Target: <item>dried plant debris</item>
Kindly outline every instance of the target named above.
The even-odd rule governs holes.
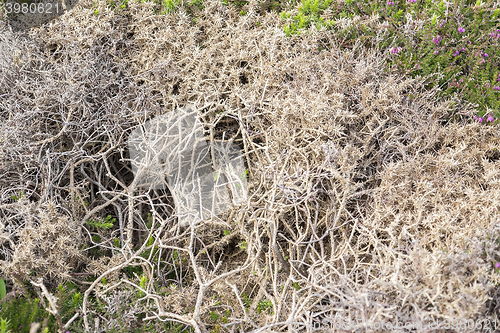
[[[196,25],[182,12],[154,16],[152,3],[130,2],[126,15],[107,9],[94,16],[92,1],[82,0],[72,11],[41,27],[15,33],[3,25],[1,42],[23,52],[4,51],[11,55],[0,67],[0,204],[2,274],[35,275],[46,279],[67,278],[70,270],[95,274],[95,281],[86,287],[82,316],[87,330],[94,329],[98,315],[115,324],[115,297],[130,297],[127,287],[143,293],[135,302],[122,302],[128,313],[145,312],[144,321],[173,320],[194,327],[196,332],[207,332],[217,326],[224,331],[305,331],[305,326],[337,321],[356,323],[348,331],[366,331],[375,323],[415,322],[430,323],[445,319],[484,320],[496,312],[494,284],[499,280],[494,269],[495,242],[484,243],[491,226],[497,223],[500,198],[498,175],[498,129],[460,120],[443,124],[448,114],[464,105],[458,96],[451,100],[436,100],[436,89],[424,90],[424,78],[412,79],[384,70],[384,54],[359,44],[349,50],[341,50],[333,40],[327,50],[318,51],[319,44],[329,40],[329,32],[311,29],[309,33],[287,38],[279,28],[277,14],[258,15],[249,4],[249,15],[239,16],[235,9],[207,0]],[[243,157],[248,195],[245,199],[195,225],[179,225],[181,217],[169,186],[136,188],[127,140],[139,125],[188,105],[194,105],[207,143],[230,143],[239,147]],[[92,292],[109,304],[109,312],[97,314],[89,297]]]

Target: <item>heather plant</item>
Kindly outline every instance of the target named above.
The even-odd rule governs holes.
[[[3,300],[0,304],[0,318],[2,318],[2,326],[12,332],[25,333],[31,332],[30,329],[33,324],[38,324],[40,329],[35,332],[65,332],[68,330],[62,330],[72,325],[80,325],[81,317],[78,321],[78,309],[81,305],[82,298],[75,285],[69,282],[64,284],[60,284],[56,289],[54,306],[58,309],[57,313],[52,313],[48,303],[48,299],[44,299],[44,294],[38,295],[32,287],[28,287],[26,283],[22,288],[14,288],[9,298]]]
[[[496,124],[500,115],[500,95],[498,91],[500,56],[499,48],[500,30],[498,25],[499,21],[497,17],[498,11],[476,3],[475,7],[455,4],[455,10],[447,15],[439,7],[434,10],[443,16],[441,23],[437,19],[436,14],[432,17],[430,25],[424,25],[423,29],[418,31],[416,42],[413,47],[411,42],[399,34],[402,51],[394,60],[394,66],[406,74],[414,77],[418,75],[423,76],[434,73],[442,73],[441,78],[429,83],[429,87],[436,85],[442,87],[441,96],[457,94],[477,106],[479,110],[478,118],[485,118],[487,123],[494,120]],[[423,19],[428,19],[427,15],[432,12],[423,14]]]
[[[394,68],[401,72],[414,78],[438,74],[439,79],[430,79],[427,87],[431,88],[437,85],[441,88],[440,97],[457,94],[478,108],[479,112],[474,120],[486,123],[492,122],[497,123],[500,116],[500,76],[498,68],[500,67],[500,29],[499,10],[493,1],[482,2],[464,1],[456,1],[446,6],[444,1],[360,1],[348,0],[325,6],[317,2],[312,6],[310,0],[303,0],[295,17],[283,11],[281,15],[284,20],[293,20],[285,25],[284,30],[287,35],[298,33],[300,29],[307,28],[314,22],[319,30],[323,25],[328,29],[333,29],[337,19],[351,19],[355,16],[368,17],[375,15],[386,30],[385,38],[376,46],[394,55],[386,61],[388,69]],[[378,28],[363,24],[358,24],[346,29],[337,29],[337,40],[349,40],[344,46],[351,45],[357,39],[365,41],[368,46],[375,46],[372,41],[376,35]],[[328,21],[319,16],[326,8],[330,10]],[[416,34],[409,33],[408,28],[417,30]]]

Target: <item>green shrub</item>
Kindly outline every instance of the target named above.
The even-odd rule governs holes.
[[[32,323],[41,323],[40,333],[46,330],[49,332],[56,332],[59,326],[57,319],[44,308],[41,301],[32,292],[30,287],[26,288],[23,287],[23,296],[18,296],[0,303],[0,332],[4,332],[29,333]],[[61,322],[66,323],[71,319],[82,304],[83,297],[74,284],[68,282],[64,284],[60,284],[55,292],[55,296],[57,300],[56,306],[61,317]],[[82,323],[78,319],[71,324],[77,327]]]
[[[45,327],[42,326],[42,332],[47,326],[50,332],[54,332],[56,328],[56,319],[42,307],[38,298],[32,299],[28,297],[23,297],[21,298],[16,298],[12,299],[7,302],[2,304],[0,308],[0,318],[2,318],[2,325],[8,331],[19,333],[29,333],[31,325],[31,323],[40,322],[45,322]]]
[[[298,7],[298,14],[293,17],[285,12],[285,11],[281,13],[281,17],[286,20],[290,18],[292,19],[292,22],[288,25],[285,26],[284,31],[288,37],[299,32],[300,29],[308,28],[312,24],[314,23],[318,29],[322,26],[326,26],[325,20],[319,16],[329,7],[332,0],[326,0],[322,1],[318,0],[302,0],[301,4]]]

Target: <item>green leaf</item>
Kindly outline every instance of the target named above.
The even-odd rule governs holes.
[[[0,324],[0,333],[8,333],[12,332],[8,329],[10,325],[10,320],[6,320],[2,318],[1,317]]]
[[[432,18],[431,23],[434,27],[435,26],[437,22],[438,16],[437,16],[434,14]]]
[[[147,284],[147,278],[146,276],[142,276],[140,282],[140,287],[143,289],[145,289]]]
[[[399,10],[395,15],[395,20],[398,21],[399,21],[399,20],[403,15],[403,10]]]
[[[4,280],[2,279],[0,279],[0,300],[4,300],[6,296],[6,285]]]
[[[494,12],[492,16],[492,19],[494,19],[498,16],[500,12],[500,8],[497,8]]]
[[[17,201],[23,197],[22,191],[19,191],[19,195],[14,195],[10,196],[13,200],[17,202]]]
[[[261,300],[260,302],[259,300],[257,307],[257,311],[259,314],[267,309],[269,313],[271,313],[270,309],[272,308],[272,302],[270,301]]]
[[[112,228],[114,223],[116,220],[115,218],[111,218],[111,215],[108,215],[102,222],[91,220],[87,221],[88,226],[89,225],[97,228],[108,229]]]
[[[244,303],[249,307],[251,306],[252,302],[244,292],[243,291],[242,295]]]
[[[169,13],[173,12],[175,10],[176,6],[175,2],[172,0],[164,0],[163,3],[164,7],[166,8],[166,12]]]
[[[210,311],[210,319],[215,323],[216,323],[219,317],[219,314],[216,313],[212,311]]]
[[[74,308],[75,308],[79,305],[81,300],[82,300],[81,293],[77,292],[73,295],[72,306]]]

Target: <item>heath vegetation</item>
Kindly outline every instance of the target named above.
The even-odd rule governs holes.
[[[498,3],[461,1],[305,1],[301,2],[196,0],[192,1],[81,0],[70,12],[42,26],[13,34],[6,19],[0,25],[0,332],[305,332],[307,327],[321,327],[352,323],[348,331],[366,332],[374,324],[423,323],[422,333],[433,322],[454,319],[461,325],[486,325],[499,316],[500,249],[499,108],[499,57],[500,25]],[[209,141],[235,143],[244,153],[249,198],[226,213],[182,229],[170,190],[136,189],[126,140],[138,125],[189,104],[195,105]]]

